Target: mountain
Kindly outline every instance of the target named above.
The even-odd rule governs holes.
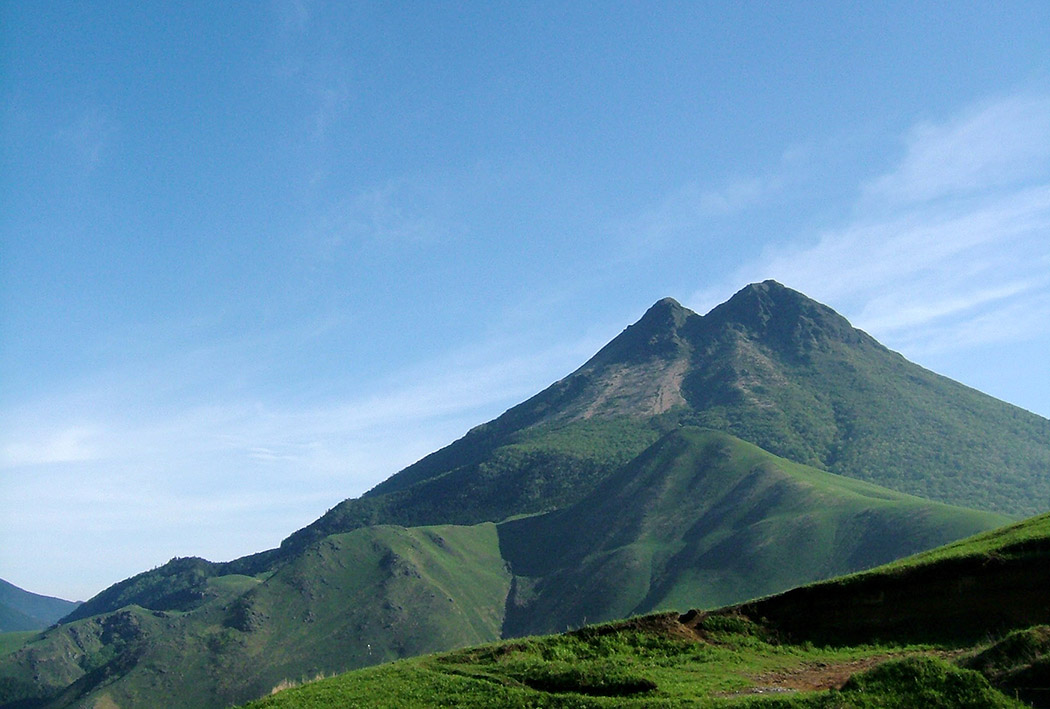
[[[922,369],[886,349],[828,308],[772,281],[749,286],[704,317],[665,298],[576,371],[545,390],[289,536],[279,548],[222,564],[183,558],[113,585],[72,612],[61,624],[0,661],[0,704],[63,706],[91,700],[127,705],[218,706],[250,699],[281,683],[407,656],[667,608],[714,607],[871,566],[962,537],[1050,505],[1050,422]]]
[[[333,532],[381,522],[401,524],[466,523],[543,510],[579,500],[603,477],[679,422],[725,431],[785,458],[929,499],[1021,517],[1050,509],[1050,421],[923,369],[886,348],[827,307],[773,281],[748,286],[703,317],[668,298],[660,301],[574,373],[456,442],[396,474],[360,498],[348,500],[284,542],[291,547]],[[615,440],[616,451],[604,452],[599,439]]]
[[[472,707],[501,706],[709,706],[810,708],[847,707],[1048,707],[1046,692],[1050,666],[1050,515],[1044,515],[877,568],[716,611],[651,615],[561,634],[479,647],[361,670],[284,691],[250,705],[250,709],[353,706],[372,709],[418,704],[423,696],[430,705]]]
[[[54,623],[75,609],[78,603],[31,593],[0,579],[0,632],[40,630]]]

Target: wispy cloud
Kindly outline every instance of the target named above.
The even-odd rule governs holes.
[[[337,58],[336,47],[346,39],[326,25],[323,17],[318,17],[325,10],[310,0],[274,0],[271,4],[272,23],[276,45],[274,75],[291,90],[299,93],[301,98],[301,126],[306,143],[315,148],[325,148],[329,143],[329,139],[347,115],[351,105],[351,81],[355,67],[343,65]]]
[[[907,346],[910,354],[957,346],[1044,336],[1050,329],[1050,100],[1025,96],[992,101],[939,124],[923,123],[908,133],[906,155],[894,169],[860,187],[854,218],[811,239],[800,238],[790,245],[771,248],[738,269],[727,280],[695,293],[690,302],[703,311],[721,301],[742,284],[772,277],[838,308],[859,326],[894,345]],[[1026,313],[1024,329],[1014,326],[1019,312]]]
[[[713,221],[728,217],[761,204],[783,189],[783,179],[778,176],[753,176],[745,178],[739,178],[717,187],[706,187],[696,182],[691,182],[674,191],[658,204],[621,225],[620,232],[639,248],[649,248],[663,244],[689,231],[695,230]]]
[[[93,106],[82,110],[75,120],[57,130],[55,140],[67,149],[70,163],[80,173],[86,175],[93,173],[105,157],[119,131],[117,123],[99,106]]]
[[[959,196],[1012,184],[1032,178],[1045,177],[1050,155],[1050,97],[1021,95],[983,103],[944,123],[923,122],[912,129],[905,140],[906,150],[903,160],[895,170],[871,182],[864,189],[867,196],[912,202],[947,196]]]
[[[78,425],[66,425],[55,430],[37,431],[8,440],[0,449],[0,469],[18,466],[31,466],[55,463],[65,463],[92,460],[100,456],[97,442],[98,431]]]
[[[271,4],[280,30],[290,35],[301,35],[306,31],[313,15],[312,3],[308,0],[274,0]]]
[[[436,214],[441,211],[434,208],[434,199],[422,185],[406,179],[388,181],[383,185],[355,194],[336,207],[328,217],[329,227],[333,233],[357,239],[361,238],[383,242],[432,243],[442,239],[450,231]]]

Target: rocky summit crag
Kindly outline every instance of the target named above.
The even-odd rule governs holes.
[[[110,706],[223,706],[260,696],[282,682],[505,637],[551,631],[660,609],[711,608],[866,568],[1050,509],[1050,422],[909,363],[826,307],[772,281],[749,286],[703,317],[665,298],[575,372],[354,499],[346,500],[274,549],[224,564],[183,558],[109,587],[19,650],[0,658],[0,706],[67,706],[100,701]]]

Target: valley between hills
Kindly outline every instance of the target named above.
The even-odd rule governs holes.
[[[704,316],[663,299],[574,373],[290,535],[279,547],[226,563],[184,557],[110,586],[49,628],[0,654],[0,707],[221,707],[258,699],[281,685],[381,665],[277,695],[260,706],[395,706],[432,704],[472,706],[675,706],[695,701],[767,706],[884,706],[916,706],[910,691],[974,698],[972,706],[1015,706],[1009,689],[1032,691],[1045,668],[1047,630],[1028,627],[1050,623],[1046,516],[1007,526],[1050,509],[1050,421],[923,369],[886,348],[827,307],[773,281],[750,285]]]

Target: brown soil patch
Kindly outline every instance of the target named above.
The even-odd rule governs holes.
[[[730,697],[803,691],[815,691],[841,688],[851,676],[869,669],[887,660],[900,658],[915,654],[928,655],[950,660],[964,651],[931,651],[920,653],[887,653],[835,663],[816,662],[803,664],[795,667],[780,669],[752,677],[756,685],[748,690],[720,696]]]
[[[809,663],[793,668],[778,670],[758,676],[754,678],[758,685],[755,689],[765,687],[798,691],[812,691],[841,688],[852,675],[869,669],[893,657],[893,655],[884,654],[837,663]]]

